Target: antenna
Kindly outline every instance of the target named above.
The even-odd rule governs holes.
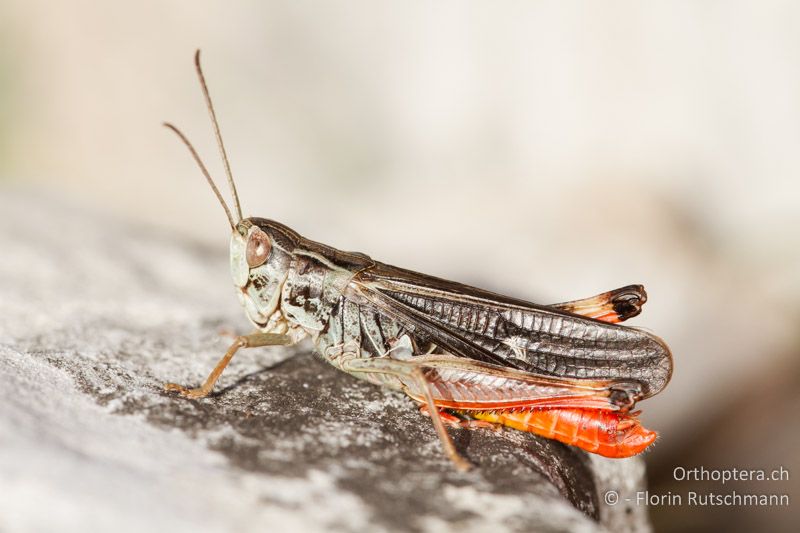
[[[231,228],[235,230],[236,225],[230,211],[223,198],[219,190],[213,181],[206,167],[193,146],[182,132],[172,124],[165,122],[163,125],[173,131],[187,147],[199,167],[223,208],[230,224]]]
[[[232,195],[239,221],[243,219],[241,208],[235,184],[233,178],[229,162],[212,102],[201,66],[200,59],[200,48],[195,52],[195,65],[197,73],[205,99],[207,107],[213,126],[219,150],[224,163],[226,173],[228,182]]]

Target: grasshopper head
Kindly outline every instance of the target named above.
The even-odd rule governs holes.
[[[259,327],[265,326],[274,312],[279,308],[282,287],[290,268],[293,250],[301,239],[294,231],[276,222],[259,218],[243,218],[237,191],[213,106],[200,63],[200,50],[195,52],[195,67],[216,136],[235,210],[231,211],[198,153],[183,133],[171,123],[163,123],[167,128],[173,131],[186,146],[197,164],[224,211],[232,230],[230,249],[230,261],[232,277],[242,304],[246,309],[249,319]]]
[[[288,274],[292,258],[292,253],[300,237],[295,232],[277,222],[258,218],[248,218],[240,221],[233,229],[230,246],[230,263],[232,276],[240,301],[245,308],[249,319],[257,326],[266,326],[270,316],[279,308],[282,286]]]

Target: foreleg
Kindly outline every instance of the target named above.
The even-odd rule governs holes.
[[[236,337],[233,343],[208,377],[201,387],[189,389],[174,383],[168,383],[164,385],[165,390],[177,392],[186,398],[195,399],[203,398],[209,395],[220,376],[238,350],[242,348],[258,347],[280,345],[285,346],[293,344],[295,342],[293,338],[287,335],[270,333],[254,333],[249,335]]]

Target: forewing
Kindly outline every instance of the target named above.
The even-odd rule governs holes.
[[[457,283],[379,263],[359,273],[351,283],[351,288],[377,309],[401,322],[419,338],[428,339],[447,352],[458,356],[541,375],[585,379],[629,380],[641,383],[643,396],[651,396],[664,388],[671,375],[672,362],[669,350],[659,338],[637,329],[603,322],[564,311],[507,297]]]

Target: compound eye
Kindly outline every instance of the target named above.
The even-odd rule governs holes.
[[[271,243],[267,234],[257,228],[254,232],[252,232],[248,239],[246,250],[246,260],[249,267],[254,268],[263,264],[269,256],[271,249]]]

